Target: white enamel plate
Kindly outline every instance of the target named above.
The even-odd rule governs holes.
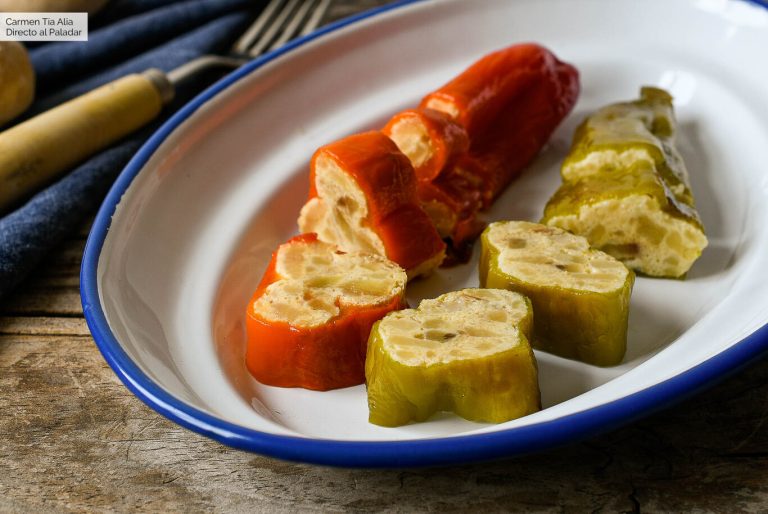
[[[741,0],[613,1],[581,0],[453,1],[402,4],[344,21],[243,67],[195,99],[155,134],[122,173],[100,211],[87,245],[82,274],[83,303],[88,323],[105,358],[128,387],[153,408],[182,425],[232,446],[286,459],[345,466],[393,466],[426,465],[494,458],[538,450],[618,426],[702,388],[768,350],[768,59],[768,8]],[[365,386],[325,392],[267,387],[255,382],[244,369],[244,309],[277,245],[296,232],[296,216],[308,192],[308,159],[317,147],[355,132],[382,126],[391,114],[410,106],[483,55],[513,43],[539,42],[580,69],[583,91],[578,105],[533,164],[496,204],[489,218],[537,220],[559,181],[558,170],[578,121],[601,105],[635,97],[643,84],[662,86],[673,94],[681,128],[679,147],[685,158],[710,244],[684,281],[638,278],[632,298],[627,358],[619,367],[599,368],[537,352],[544,411],[500,425],[476,424],[444,413],[423,423],[391,429],[368,424]],[[410,302],[478,283],[475,261],[408,286]]]

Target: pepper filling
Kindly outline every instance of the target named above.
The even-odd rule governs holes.
[[[287,323],[299,327],[312,327],[321,325],[340,315],[347,308],[374,306],[386,303],[403,294],[406,281],[406,273],[394,263],[378,255],[341,252],[333,245],[317,241],[288,243],[281,246],[278,251],[275,270],[280,279],[268,286],[262,295],[253,304],[254,312],[263,319]]]
[[[430,136],[426,128],[417,117],[405,117],[392,126],[390,130],[389,136],[403,153],[408,157],[414,168],[419,168],[429,161],[433,156],[434,150]]]
[[[307,202],[301,211],[298,222],[301,233],[315,232],[320,240],[335,243],[341,248],[348,251],[356,251],[386,255],[385,247],[380,237],[367,225],[368,207],[365,195],[351,176],[346,173],[331,159],[326,156],[320,156],[316,162],[315,175],[315,185],[318,196]]]
[[[672,215],[662,210],[656,198],[645,195],[630,195],[625,197],[609,199],[580,206],[577,212],[555,216],[549,219],[547,223],[582,235],[588,239],[593,246],[621,260],[629,267],[651,275],[676,277],[684,274],[701,254],[703,248],[707,246],[707,238],[698,226],[684,219]]]
[[[437,299],[423,300],[417,309],[409,309],[390,313],[379,324],[378,331],[383,341],[383,349],[394,359],[408,366],[422,366],[461,360],[481,358],[518,347],[530,332],[532,317],[530,305],[522,295],[513,292],[491,289],[467,289],[446,294]]]
[[[589,244],[584,237],[576,236],[560,229],[530,222],[508,222],[491,224],[487,234],[487,242],[499,252],[497,264],[501,272],[523,282],[548,287],[555,287],[603,293],[619,290],[624,286],[629,272],[623,264],[608,254],[590,248]]]

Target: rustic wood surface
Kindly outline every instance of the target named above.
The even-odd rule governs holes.
[[[0,512],[124,511],[191,512],[397,511],[401,512],[482,510],[486,511],[589,512],[647,511],[760,512],[768,510],[768,362],[761,361],[691,400],[606,435],[541,454],[493,463],[420,470],[344,470],[289,463],[233,450],[175,425],[145,406],[118,381],[95,347],[82,316],[78,290],[79,265],[88,227],[85,223],[81,231],[53,252],[36,274],[0,305]],[[335,1],[331,19],[384,1]]]

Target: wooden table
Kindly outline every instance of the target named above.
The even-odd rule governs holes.
[[[489,512],[513,510],[582,512],[649,511],[767,511],[768,501],[768,361],[759,362],[693,399],[615,432],[546,453],[500,462],[435,469],[374,471],[333,469],[283,462],[230,449],[169,422],[144,405],[123,386],[103,360],[91,338],[82,315],[78,289],[79,266],[88,226],[55,250],[39,270],[0,305],[0,512],[109,510],[266,512],[323,511],[464,511],[472,508]],[[384,1],[336,1],[330,17],[335,18]]]

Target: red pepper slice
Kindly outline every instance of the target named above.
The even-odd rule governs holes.
[[[419,181],[430,181],[435,179],[459,157],[469,149],[469,141],[466,131],[447,114],[433,109],[420,108],[403,111],[394,116],[381,131],[391,138],[397,145],[409,158]]]
[[[485,226],[478,218],[478,212],[490,206],[493,201],[539,152],[557,126],[572,108],[579,94],[578,73],[574,67],[557,59],[549,50],[537,44],[519,44],[485,56],[443,87],[423,98],[419,109],[405,111],[394,116],[383,129],[412,161],[419,181],[419,198],[441,236],[449,240],[454,263],[463,259],[456,255],[458,249],[467,248]]]
[[[567,88],[569,102],[556,102],[557,99],[563,100],[567,97],[557,92],[561,85],[556,82],[543,80],[539,87],[530,89],[501,116],[491,132],[497,135],[480,139],[468,154],[462,157],[456,166],[468,174],[480,178],[482,182],[483,207],[488,208],[510,183],[515,178],[529,165],[549,139],[554,131],[576,102],[577,91],[574,95],[572,87]],[[572,82],[563,85],[571,86]],[[519,121],[526,120],[525,124]]]
[[[474,140],[469,153],[462,158],[456,166],[469,174],[480,178],[483,184],[482,190],[484,207],[488,207],[509,184],[533,160],[549,139],[556,128],[575,105],[579,92],[578,72],[568,64],[558,61],[541,76],[536,87],[527,89],[505,109],[489,128],[485,137]]]
[[[410,161],[387,136],[376,130],[351,136],[322,147],[314,154],[311,164],[309,201],[303,207],[298,226],[302,232],[316,232],[320,240],[336,244],[344,250],[357,250],[381,254],[405,268],[410,277],[427,273],[439,265],[444,256],[445,246],[430,219],[421,207],[417,197],[417,181]]]
[[[321,391],[357,385],[364,382],[364,368],[367,341],[372,325],[388,313],[405,307],[404,294],[406,276],[403,270],[381,256],[341,252],[335,246],[318,241],[315,234],[305,234],[291,239],[276,250],[264,275],[247,308],[246,319],[247,336],[246,365],[253,376],[263,384],[282,387],[299,387]]]
[[[484,135],[489,126],[493,124],[500,112],[504,110],[527,88],[534,87],[542,75],[554,66],[557,61],[553,54],[540,45],[530,43],[514,45],[487,55],[476,62],[459,75],[437,90],[424,97],[420,106],[435,109],[449,114],[465,128],[472,142]]]
[[[423,98],[421,106],[443,111],[450,115],[465,128],[470,139],[470,151],[460,158],[456,166],[461,174],[476,178],[485,209],[539,152],[554,130],[573,107],[579,94],[579,72],[572,66],[559,60],[547,49],[535,44],[522,44],[512,46],[485,56],[443,87]]]
[[[392,139],[409,159],[414,166],[418,182],[418,196],[422,206],[432,220],[440,236],[448,240],[452,250],[462,245],[465,240],[476,237],[484,228],[484,224],[476,220],[476,213],[482,204],[477,190],[479,185],[473,182],[474,178],[462,176],[453,164],[466,153],[469,147],[469,141],[465,130],[448,115],[431,109],[421,108],[401,112],[394,116],[383,129],[383,133]]]

